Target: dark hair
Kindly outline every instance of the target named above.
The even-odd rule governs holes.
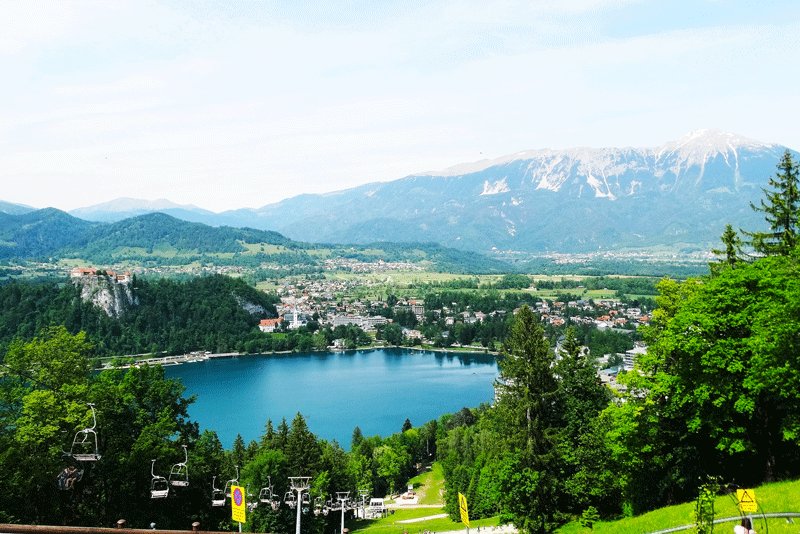
[[[751,521],[749,517],[743,517],[740,525],[748,529],[752,529],[752,525]]]

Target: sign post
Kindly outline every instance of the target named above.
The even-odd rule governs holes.
[[[742,513],[756,513],[758,507],[754,491],[753,489],[737,489],[737,497],[739,508]]]
[[[241,524],[246,522],[246,506],[244,490],[241,486],[231,486],[231,496],[232,518],[235,521],[239,522],[239,530],[241,533]]]
[[[461,520],[463,524],[465,524],[468,533],[470,527],[467,502],[466,498],[463,494],[459,492],[458,496],[460,515]]]

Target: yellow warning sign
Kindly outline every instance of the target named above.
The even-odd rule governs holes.
[[[458,497],[460,513],[461,520],[464,525],[468,528],[470,528],[467,501],[465,496],[459,492]]]
[[[737,489],[737,498],[739,506],[741,512],[746,513],[750,513],[757,512],[757,503],[754,491],[753,489]]]
[[[244,488],[237,486],[232,486],[230,495],[231,499],[232,513],[232,520],[242,523],[246,522],[246,516],[245,505],[246,507]]]

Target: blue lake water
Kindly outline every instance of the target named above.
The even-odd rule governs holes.
[[[168,377],[180,379],[186,387],[186,395],[196,395],[196,400],[189,410],[191,417],[204,429],[216,430],[225,447],[230,447],[238,432],[247,441],[261,437],[268,418],[276,426],[283,417],[290,423],[298,411],[304,415],[311,431],[321,438],[337,441],[348,450],[353,430],[358,425],[366,436],[376,435],[387,436],[400,430],[405,419],[409,418],[415,427],[446,413],[456,412],[464,406],[473,407],[493,399],[493,382],[498,372],[494,357],[487,355],[460,354],[388,349],[343,352],[250,356],[218,359],[164,368]]]

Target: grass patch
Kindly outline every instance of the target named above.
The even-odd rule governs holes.
[[[583,528],[578,521],[567,524],[557,531],[562,534],[616,533],[621,534],[638,534],[657,531],[693,523],[695,503],[690,502],[663,508],[635,517],[612,521],[604,521],[593,524],[593,529]],[[800,492],[800,480],[768,484],[755,488],[755,495],[761,511],[765,513],[790,512],[800,512],[800,501],[797,496]],[[748,514],[753,520],[753,529],[760,533],[768,532],[772,534],[797,534],[800,530],[800,520],[796,519],[791,524],[782,518],[763,519],[759,514]],[[739,512],[734,497],[723,495],[715,499],[715,519],[738,516]],[[715,532],[731,532],[737,521],[715,525]],[[691,532],[690,529],[683,532]]]
[[[266,254],[275,254],[290,251],[286,246],[264,243],[249,243],[242,241],[237,242],[245,248],[245,253],[252,254],[257,254],[261,253]]]
[[[409,480],[408,484],[413,486],[419,498],[419,504],[428,505],[444,505],[442,497],[444,486],[444,477],[442,467],[439,462],[434,462],[429,469]]]

